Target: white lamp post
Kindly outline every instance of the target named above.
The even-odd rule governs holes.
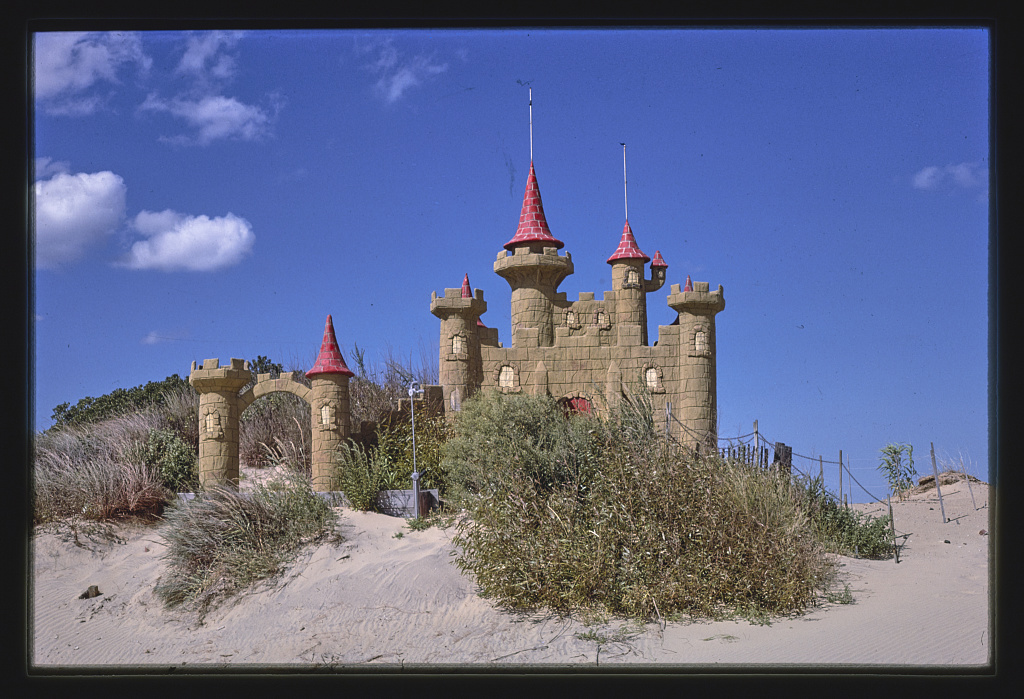
[[[412,381],[409,386],[408,393],[410,400],[410,408],[412,427],[413,472],[412,474],[413,488],[413,513],[415,519],[419,519],[420,515],[419,508],[419,473],[417,469],[416,460],[415,425],[415,419],[414,400],[417,395],[421,395],[425,392],[416,381]]]

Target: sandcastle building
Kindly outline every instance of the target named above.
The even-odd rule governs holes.
[[[659,326],[658,339],[650,345],[647,326],[647,295],[664,287],[668,265],[658,250],[652,259],[641,251],[627,219],[617,246],[607,260],[612,269],[612,287],[598,300],[593,292],[581,292],[574,302],[557,288],[574,270],[571,253],[559,254],[564,245],[551,234],[546,219],[532,159],[518,227],[493,264],[494,271],[511,286],[511,345],[505,348],[498,339],[498,329],[486,327],[480,319],[487,308],[482,289],[471,290],[467,273],[460,288],[448,288],[432,295],[430,311],[441,320],[439,375],[445,411],[458,411],[464,399],[483,389],[551,395],[577,411],[602,410],[614,405],[625,393],[646,387],[652,397],[656,424],[684,444],[697,448],[716,449],[717,432],[715,315],[726,307],[721,284],[712,292],[707,282],[671,284],[667,303],[678,315],[670,325]],[[650,261],[650,274],[645,276],[645,265]]]

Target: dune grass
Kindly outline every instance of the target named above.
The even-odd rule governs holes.
[[[165,556],[165,571],[155,589],[157,596],[170,608],[190,601],[202,610],[210,608],[220,600],[258,581],[277,575],[301,546],[332,534],[337,515],[322,497],[313,492],[307,479],[296,476],[288,484],[274,483],[258,486],[249,495],[227,488],[210,488],[191,501],[168,509],[160,531],[168,546]]]

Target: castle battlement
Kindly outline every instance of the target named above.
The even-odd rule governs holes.
[[[652,395],[655,423],[687,444],[715,445],[717,420],[714,315],[725,308],[723,288],[711,292],[709,282],[698,282],[693,289],[672,285],[667,304],[679,314],[670,325],[660,325],[657,343],[648,345],[647,294],[660,290],[666,282],[667,263],[657,250],[652,260],[640,250],[628,220],[609,262],[613,286],[598,299],[593,291],[580,292],[574,302],[556,288],[574,270],[571,253],[558,254],[563,244],[551,235],[543,210],[532,162],[518,230],[496,257],[492,268],[511,285],[511,345],[505,348],[498,341],[498,330],[485,327],[478,319],[484,308],[482,290],[470,297],[467,276],[462,289],[445,289],[444,297],[432,292],[430,311],[440,318],[440,375],[446,412],[459,411],[461,402],[479,390],[552,395],[571,409],[587,411],[617,404],[622,395],[642,386]]]

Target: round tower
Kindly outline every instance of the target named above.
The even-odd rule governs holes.
[[[354,374],[346,365],[337,343],[331,315],[328,315],[318,357],[314,365],[305,375],[311,380],[312,442],[312,483],[314,491],[325,492],[339,490],[334,478],[334,451],[350,434],[349,380]]]
[[[644,265],[651,259],[640,250],[627,219],[617,250],[606,260],[612,267],[612,289],[615,294],[615,312],[614,321],[616,325],[639,325],[641,329],[640,334],[642,346],[648,344],[646,304],[646,292],[644,274]]]
[[[508,253],[500,253],[494,265],[494,271],[508,281],[512,289],[511,300],[512,346],[516,345],[516,335],[521,329],[537,328],[538,346],[554,346],[554,303],[558,286],[573,270],[571,255],[559,256],[557,251],[565,245],[553,237],[547,224],[532,159],[517,232],[504,246]]]
[[[443,298],[433,292],[430,311],[441,320],[439,364],[439,381],[442,387],[445,409],[448,414],[460,410],[462,401],[471,396],[482,382],[482,363],[478,328],[481,324],[479,318],[487,309],[482,290],[478,290],[474,298],[466,273],[461,289],[446,289]]]
[[[231,358],[229,366],[221,367],[218,359],[206,359],[199,368],[194,361],[188,380],[200,395],[199,412],[199,455],[198,465],[200,486],[204,489],[214,486],[237,487],[239,480],[239,416],[238,391],[252,379],[248,363],[241,359]]]
[[[677,283],[671,286],[668,305],[678,313],[681,373],[679,418],[694,431],[682,435],[684,440],[711,452],[717,448],[717,400],[715,315],[726,308],[722,286],[712,293],[707,282],[691,283],[688,275],[686,285],[681,292]]]

